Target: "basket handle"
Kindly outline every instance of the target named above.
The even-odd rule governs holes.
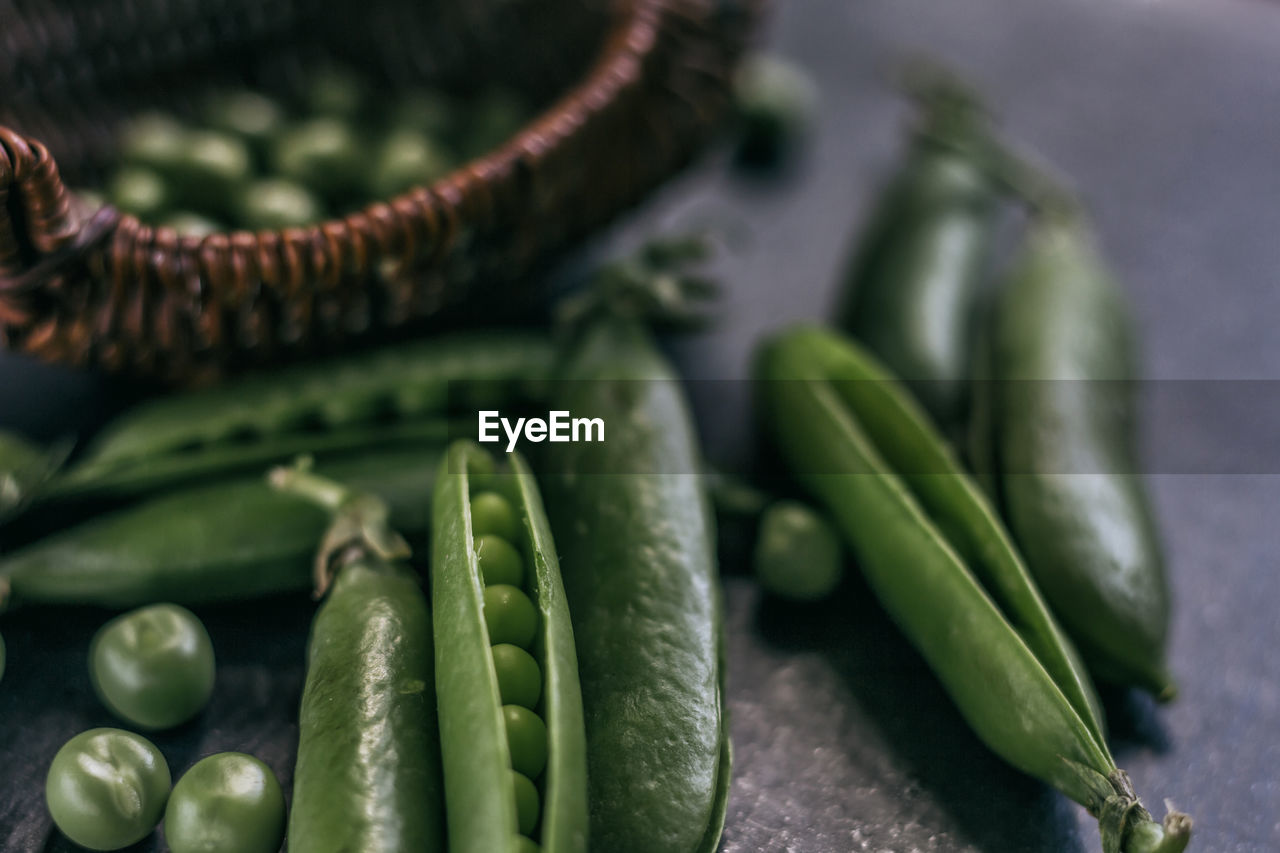
[[[6,127],[0,126],[0,304],[30,291],[46,282],[66,264],[81,257],[110,233],[120,214],[107,206],[87,219],[61,179],[56,163],[46,147],[39,141],[25,137]],[[0,321],[5,314],[0,307]]]

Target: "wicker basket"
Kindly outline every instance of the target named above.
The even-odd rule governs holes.
[[[708,137],[727,103],[727,79],[754,18],[755,0],[184,0],[5,0],[0,0],[0,288],[0,345],[53,361],[127,372],[170,382],[196,381],[247,366],[270,363],[407,328],[466,298],[509,298],[513,285],[535,262],[608,220],[686,162]],[[432,184],[313,227],[180,238],[172,229],[147,226],[108,207],[87,213],[63,184],[92,181],[110,161],[114,130],[122,118],[158,102],[181,114],[197,90],[234,81],[273,91],[305,76],[315,63],[337,58],[378,74],[389,89],[425,80],[457,90],[497,83],[517,87],[536,102],[552,104],[508,142]]]

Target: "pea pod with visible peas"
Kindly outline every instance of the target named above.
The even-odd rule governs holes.
[[[817,328],[803,328],[777,335],[764,346],[756,366],[766,419],[797,478],[828,508],[855,553],[873,592],[930,666],[970,726],[987,745],[1010,764],[1058,788],[1098,818],[1106,853],[1175,853],[1186,848],[1191,831],[1191,819],[1172,811],[1160,825],[1142,808],[1124,772],[1117,768],[1104,740],[1097,703],[1082,665],[1048,610],[996,514],[909,395],[856,344]]]
[[[1164,660],[1170,604],[1155,525],[1137,470],[1134,446],[1133,343],[1127,305],[1100,258],[1079,212],[1044,210],[1033,219],[1023,253],[998,294],[986,350],[985,380],[975,384],[974,463],[987,482],[1050,605],[1098,678],[1141,687],[1167,701],[1177,692]]]
[[[618,317],[588,325],[568,354],[552,391],[555,408],[606,420],[607,442],[549,444],[538,468],[555,537],[578,650],[586,721],[591,847],[617,852],[706,853],[717,848],[723,827],[730,779],[731,755],[723,687],[722,618],[716,574],[713,520],[703,483],[692,420],[676,376],[639,325]]]
[[[259,476],[160,496],[49,536],[0,559],[0,609],[39,604],[78,604],[122,609],[160,602],[191,604],[237,599],[306,589],[311,583],[310,558],[326,525],[326,514],[305,500],[272,490]],[[435,471],[440,451],[429,446],[408,450],[361,454],[324,466],[324,472],[382,496],[392,509],[392,523],[407,534],[422,535],[429,528],[429,509],[423,497]]]
[[[319,455],[444,439],[450,409],[492,397],[518,399],[550,374],[553,349],[548,339],[531,333],[468,334],[393,346],[367,353],[242,378],[213,388],[156,399],[138,405],[109,423],[71,466],[56,472],[32,472],[32,461],[47,456],[55,462],[63,457],[29,448],[19,458],[0,435],[0,517],[24,504],[99,498],[132,497],[199,480],[261,468],[305,453]],[[21,479],[6,486],[19,461],[23,462]]]
[[[332,512],[333,518],[316,557],[318,588],[328,593],[312,623],[307,659],[307,674],[299,718],[299,741],[288,835],[290,849],[318,853],[394,853],[443,850],[444,827],[439,746],[436,724],[430,611],[416,574],[407,564],[408,546],[386,525],[388,507],[380,501],[300,469],[278,469],[272,473],[272,485]]]
[[[453,853],[521,853],[534,841],[550,853],[586,853],[588,831],[586,742],[574,636],[554,544],[537,486],[523,458],[513,454],[509,471],[497,471],[492,456],[472,442],[453,444],[438,476],[433,502],[431,589],[435,623],[436,672],[448,819],[449,850]]]
[[[927,83],[918,96],[922,116],[903,164],[876,204],[869,224],[846,275],[845,303],[840,308],[840,323],[905,382],[933,417],[948,432],[963,425],[974,336],[976,309],[981,301],[984,266],[995,240],[1002,187],[992,168],[994,148],[987,119],[975,98],[950,79]]]

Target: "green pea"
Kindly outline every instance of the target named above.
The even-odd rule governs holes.
[[[510,775],[512,788],[516,805],[519,832],[525,836],[532,835],[538,823],[540,808],[540,800],[536,786],[528,777],[512,769]]]
[[[482,537],[490,534],[510,542],[516,541],[520,535],[520,527],[516,514],[509,501],[500,494],[490,491],[474,493],[470,503],[473,536]]]
[[[507,141],[519,130],[530,112],[527,106],[517,94],[508,90],[495,89],[481,96],[475,103],[468,117],[468,126],[464,135],[462,147],[466,156],[478,156],[486,153]]]
[[[178,232],[179,236],[199,238],[226,230],[220,223],[200,214],[184,210],[172,211],[160,221],[160,225],[172,228]]]
[[[278,139],[274,149],[274,164],[280,175],[302,184],[315,191],[329,196],[348,192],[357,185],[364,171],[364,159],[359,141],[349,125],[338,119],[325,117],[310,120],[291,127]]]
[[[115,850],[131,845],[147,836],[159,821],[170,789],[171,777],[165,758],[154,745],[139,735],[117,729],[101,728],[84,732],[68,740],[53,758],[46,781],[46,802],[53,821],[70,840],[92,850]]]
[[[533,604],[526,594],[514,586],[503,584],[497,584],[486,587],[483,594],[485,618],[491,645],[507,643],[526,648],[532,643],[537,627],[537,614]]]
[[[120,718],[141,728],[162,729],[175,726],[191,718],[203,708],[212,693],[215,675],[214,653],[208,633],[197,617],[184,608],[171,604],[158,604],[139,609],[115,618],[100,629],[91,644],[89,663],[93,686],[102,702]]]
[[[180,198],[184,203],[201,212],[222,212],[228,209],[237,195],[239,187],[251,177],[252,161],[248,147],[237,137],[214,131],[194,131],[187,134],[182,155],[174,166],[174,178]]]
[[[119,170],[112,178],[107,188],[107,193],[113,205],[121,211],[135,216],[144,221],[150,221],[162,213],[170,201],[170,192],[163,179],[154,171],[141,167],[127,167]]]
[[[518,551],[505,539],[493,534],[477,535],[473,542],[478,557],[483,580],[486,586],[502,584],[521,588],[523,584],[523,561]]]
[[[168,174],[182,157],[186,144],[186,129],[173,117],[158,113],[147,113],[131,119],[124,127],[120,135],[120,153],[124,162],[142,166],[155,170],[162,174]]]
[[[766,590],[781,597],[799,601],[814,601],[825,597],[833,591],[841,579],[843,566],[838,538],[832,526],[810,508],[793,501],[779,501],[768,507],[762,517],[754,555],[756,576]]]
[[[514,853],[541,853],[541,848],[538,843],[527,837],[522,836],[517,839]]]
[[[165,839],[173,853],[274,853],[279,850],[285,828],[285,803],[281,787],[272,771],[257,758],[242,753],[226,752],[205,757],[191,767],[174,786],[165,811],[164,822]]]
[[[442,92],[428,89],[415,89],[400,94],[389,113],[388,125],[397,130],[412,130],[421,132],[436,138],[450,138],[456,133],[459,116],[459,106],[450,96]]]
[[[531,710],[517,705],[504,705],[502,709],[511,761],[512,768],[531,778],[536,778],[545,767],[547,759],[547,728],[542,719]]]
[[[802,69],[779,57],[757,54],[743,63],[734,78],[734,95],[742,126],[741,154],[746,161],[767,163],[776,159],[806,131],[817,111],[818,95],[815,83]]]
[[[389,135],[378,149],[367,182],[366,190],[371,197],[381,199],[395,196],[416,186],[428,184],[448,171],[452,165],[452,157],[427,135],[411,130],[400,130]]]
[[[321,202],[303,186],[288,180],[280,179],[264,179],[252,183],[244,190],[238,206],[241,223],[245,227],[256,230],[266,230],[305,226],[324,219],[325,212]]]
[[[205,104],[204,119],[211,128],[240,137],[254,146],[259,147],[279,133],[284,121],[284,114],[278,103],[261,93],[246,90],[221,93],[211,96]]]
[[[535,708],[540,697],[542,688],[542,673],[535,659],[527,651],[508,642],[492,646],[492,653],[502,704],[518,705],[531,709]]]
[[[318,115],[351,118],[362,112],[369,99],[369,87],[367,82],[360,74],[349,68],[332,67],[315,72],[310,79],[303,98],[308,111]]]

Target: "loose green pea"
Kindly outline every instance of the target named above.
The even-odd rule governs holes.
[[[115,173],[106,191],[113,205],[124,213],[132,214],[145,221],[149,221],[161,214],[170,201],[170,193],[163,179],[154,171],[141,167],[126,167]]]
[[[191,718],[204,707],[212,693],[215,676],[214,654],[208,633],[198,618],[185,608],[172,604],[158,604],[139,609],[115,618],[100,629],[91,644],[89,664],[92,683],[101,701],[120,718],[141,728],[162,729],[175,726]]]
[[[515,770],[531,778],[536,778],[545,767],[547,759],[547,731],[545,723],[538,715],[526,708],[516,705],[504,705],[502,709],[512,766]]]
[[[542,674],[535,659],[526,651],[515,645],[505,643],[492,646],[492,652],[502,704],[518,705],[531,709],[535,708],[540,697],[542,688]]]
[[[139,735],[117,729],[100,728],[84,732],[68,740],[53,758],[46,781],[46,802],[53,821],[64,834],[75,843],[92,850],[117,850],[135,843],[150,834],[161,817],[170,788],[171,778],[165,758],[154,745]]]
[[[537,826],[540,809],[540,800],[536,786],[528,777],[512,769],[510,775],[512,788],[516,805],[519,831],[524,836],[530,836]]]
[[[541,847],[534,841],[528,837],[520,836],[517,841],[514,853],[541,853]]]
[[[164,824],[165,839],[173,853],[274,853],[278,851],[285,832],[285,803],[281,787],[272,771],[257,758],[241,753],[228,752],[212,755],[200,760],[183,775],[174,787],[165,811]]]
[[[490,534],[511,542],[516,541],[520,534],[519,523],[514,510],[506,498],[496,492],[486,491],[474,494],[471,499],[471,519],[473,536],[480,537]]]
[[[816,601],[829,595],[839,583],[843,570],[839,541],[831,525],[809,508],[795,501],[779,501],[767,508],[762,516],[754,557],[757,578],[766,590],[781,597],[797,601]]]
[[[497,584],[486,587],[483,594],[485,618],[491,645],[507,643],[526,648],[532,643],[537,627],[537,614],[533,604],[525,593],[512,585]]]
[[[502,584],[518,587],[523,586],[523,561],[518,551],[505,539],[493,534],[476,535],[474,546],[478,556],[481,573],[486,586]]]
[[[249,229],[277,229],[309,225],[324,218],[324,208],[318,199],[304,187],[289,180],[277,179],[263,179],[250,184],[243,193],[238,206],[241,223]]]

